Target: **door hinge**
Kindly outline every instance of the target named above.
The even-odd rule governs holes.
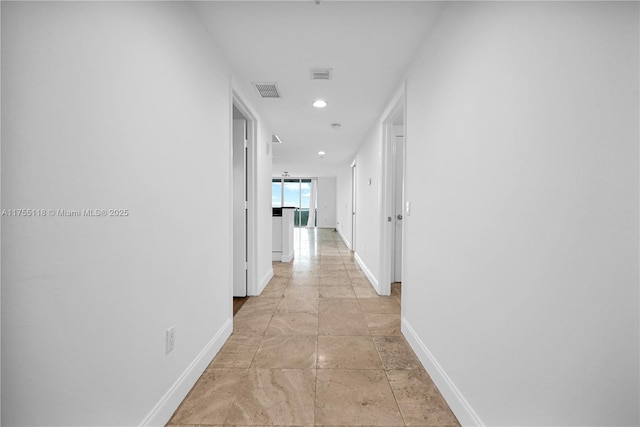
[[[244,142],[244,148],[248,148],[248,140],[245,139]]]
[[[248,201],[245,201],[244,203],[245,209],[248,209]]]
[[[248,262],[245,261],[244,265],[244,269],[247,270],[248,270]]]

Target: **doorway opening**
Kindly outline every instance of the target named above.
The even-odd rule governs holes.
[[[352,187],[351,196],[351,237],[351,251],[355,251],[356,247],[356,190],[357,186],[356,175],[356,162],[355,159],[351,165],[351,181]]]
[[[248,225],[247,220],[248,201],[247,196],[247,150],[248,146],[247,119],[234,103],[233,108],[233,125],[232,129],[233,149],[233,190],[232,194],[233,202],[233,297],[247,297],[247,292],[248,255],[247,232]]]
[[[233,259],[231,268],[232,272],[232,297],[246,297],[257,294],[255,274],[256,246],[256,217],[255,213],[256,181],[256,160],[257,122],[254,115],[243,100],[238,95],[234,89],[232,95],[231,139],[232,191],[231,199],[232,229],[232,245],[231,252]]]
[[[403,261],[404,203],[405,173],[404,169],[406,153],[405,128],[406,109],[405,104],[405,89],[404,84],[396,93],[392,101],[382,117],[382,179],[380,191],[380,233],[381,237],[380,246],[380,278],[379,291],[380,295],[399,294],[402,278]]]

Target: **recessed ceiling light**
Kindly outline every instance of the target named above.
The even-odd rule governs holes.
[[[328,104],[325,100],[319,99],[317,100],[315,100],[312,105],[316,108],[325,108]]]
[[[324,157],[326,153],[323,151],[319,151],[318,154],[322,159]]]

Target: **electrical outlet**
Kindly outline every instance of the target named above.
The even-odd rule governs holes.
[[[166,330],[166,354],[168,354],[174,349],[175,339],[175,327],[173,326]]]

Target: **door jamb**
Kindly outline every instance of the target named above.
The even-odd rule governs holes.
[[[231,100],[230,104],[231,114],[234,105],[243,115],[247,121],[247,200],[248,204],[247,213],[247,233],[246,237],[247,243],[247,296],[253,295],[257,295],[258,291],[257,274],[256,268],[257,264],[257,214],[256,210],[257,204],[257,158],[258,124],[257,115],[245,100],[246,98],[240,89],[237,83],[232,78],[231,85]],[[233,237],[231,240],[231,248],[229,253],[233,254]],[[232,271],[231,287],[233,288],[233,271]],[[231,135],[231,144],[233,144],[233,135]],[[233,262],[231,263],[231,269],[233,270]],[[233,214],[230,221],[233,222]],[[232,229],[233,223],[231,223],[230,229]]]
[[[394,171],[393,158],[394,128],[393,119],[400,109],[404,109],[406,118],[406,83],[403,82],[392,98],[383,114],[380,122],[382,139],[381,144],[381,183],[379,191],[379,231],[380,235],[379,256],[379,269],[378,294],[386,296],[390,295],[391,289],[390,274],[393,249],[392,235],[392,228],[393,222],[387,219],[394,217],[393,196],[393,175]],[[406,131],[404,149],[406,151]],[[406,119],[403,125],[406,129]]]

